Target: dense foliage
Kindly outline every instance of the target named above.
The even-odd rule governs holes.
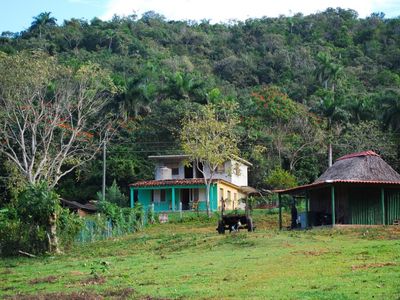
[[[0,210],[0,255],[14,255],[21,251],[27,251],[31,253],[43,253],[49,251],[53,252],[58,251],[60,246],[64,248],[70,246],[81,228],[82,224],[77,215],[72,214],[66,209],[64,209],[60,206],[59,197],[53,190],[49,188],[47,182],[38,182],[40,183],[27,185],[19,194],[16,201],[9,204],[4,208]]]
[[[380,13],[360,20],[355,11],[338,8],[307,16],[299,14],[289,17],[252,19],[226,24],[211,24],[207,22],[166,21],[164,17],[153,12],[145,13],[140,19],[135,16],[115,17],[110,21],[70,19],[58,26],[49,12],[38,15],[28,30],[18,33],[4,32],[0,38],[0,55],[13,56],[22,51],[42,51],[55,58],[60,65],[77,68],[88,63],[96,64],[109,73],[118,91],[106,109],[121,116],[118,131],[107,148],[108,185],[115,179],[126,193],[128,183],[152,177],[152,164],[146,160],[147,155],[181,153],[179,138],[183,118],[208,103],[234,102],[241,121],[235,128],[242,156],[255,164],[250,173],[250,185],[267,189],[272,170],[284,169],[295,176],[298,183],[312,182],[328,165],[328,145],[332,144],[334,159],[348,152],[371,149],[379,153],[399,171],[398,146],[400,126],[400,18],[387,19]],[[101,157],[93,161],[63,178],[57,188],[62,197],[75,200],[93,199],[101,183]],[[6,160],[2,158],[1,169],[6,171],[1,179],[4,198],[10,199],[9,179],[14,178]]]

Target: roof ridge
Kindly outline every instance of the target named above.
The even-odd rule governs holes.
[[[366,156],[376,156],[380,157],[380,155],[371,150],[367,150],[369,151],[365,151],[353,153],[345,155],[337,159],[336,161],[342,160],[350,158]]]

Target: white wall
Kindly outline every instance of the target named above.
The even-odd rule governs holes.
[[[234,184],[238,186],[248,186],[248,166],[240,162],[233,160],[225,162],[224,166],[225,170],[223,173],[215,173],[214,176],[215,179],[221,179]],[[184,179],[184,172],[185,166],[182,160],[179,164],[179,175],[172,175],[170,179]],[[162,162],[160,162],[156,165],[155,174],[155,180],[161,180],[166,178],[162,178],[160,170],[166,165]],[[206,177],[210,177],[210,172],[205,165],[204,170]],[[238,164],[239,174],[236,173],[237,166]],[[195,167],[193,167],[193,175],[195,175]]]
[[[231,183],[232,183],[238,186],[247,186],[248,184],[248,166],[236,161],[232,161],[232,166]],[[236,174],[235,169],[236,169],[235,165],[238,164],[239,166],[239,174]]]
[[[243,163],[233,160],[229,161],[227,161],[224,166],[225,166],[225,172],[223,173],[215,173],[214,176],[215,179],[222,179],[238,186],[247,186],[248,184],[248,166],[243,164]],[[210,172],[208,168],[204,168],[208,178],[210,176]],[[236,164],[240,165],[239,166],[239,174],[236,174]]]
[[[155,180],[172,179],[183,179],[184,177],[184,166],[183,162],[180,163],[178,167],[179,171],[179,174],[177,175],[172,175],[172,168],[171,170],[171,174],[170,178],[163,178],[161,169],[164,168],[166,164],[161,162],[159,163],[157,163],[155,169],[155,177],[154,175]]]

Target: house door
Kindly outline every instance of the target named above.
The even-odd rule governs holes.
[[[185,166],[184,169],[184,177],[187,178],[193,178],[193,169],[192,165],[188,165],[190,166]]]
[[[189,210],[190,208],[189,201],[190,203],[190,189],[182,189],[181,192],[181,198],[182,206],[182,210]]]

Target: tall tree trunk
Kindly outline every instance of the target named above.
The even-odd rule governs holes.
[[[58,254],[61,253],[59,246],[59,244],[57,234],[57,216],[55,213],[50,215],[49,220],[48,232],[47,232],[49,243],[49,250],[50,252]]]
[[[333,143],[329,142],[328,149],[328,166],[331,167],[332,165],[332,144]]]
[[[211,182],[206,184],[206,209],[208,217],[211,217],[210,204],[210,190]]]

